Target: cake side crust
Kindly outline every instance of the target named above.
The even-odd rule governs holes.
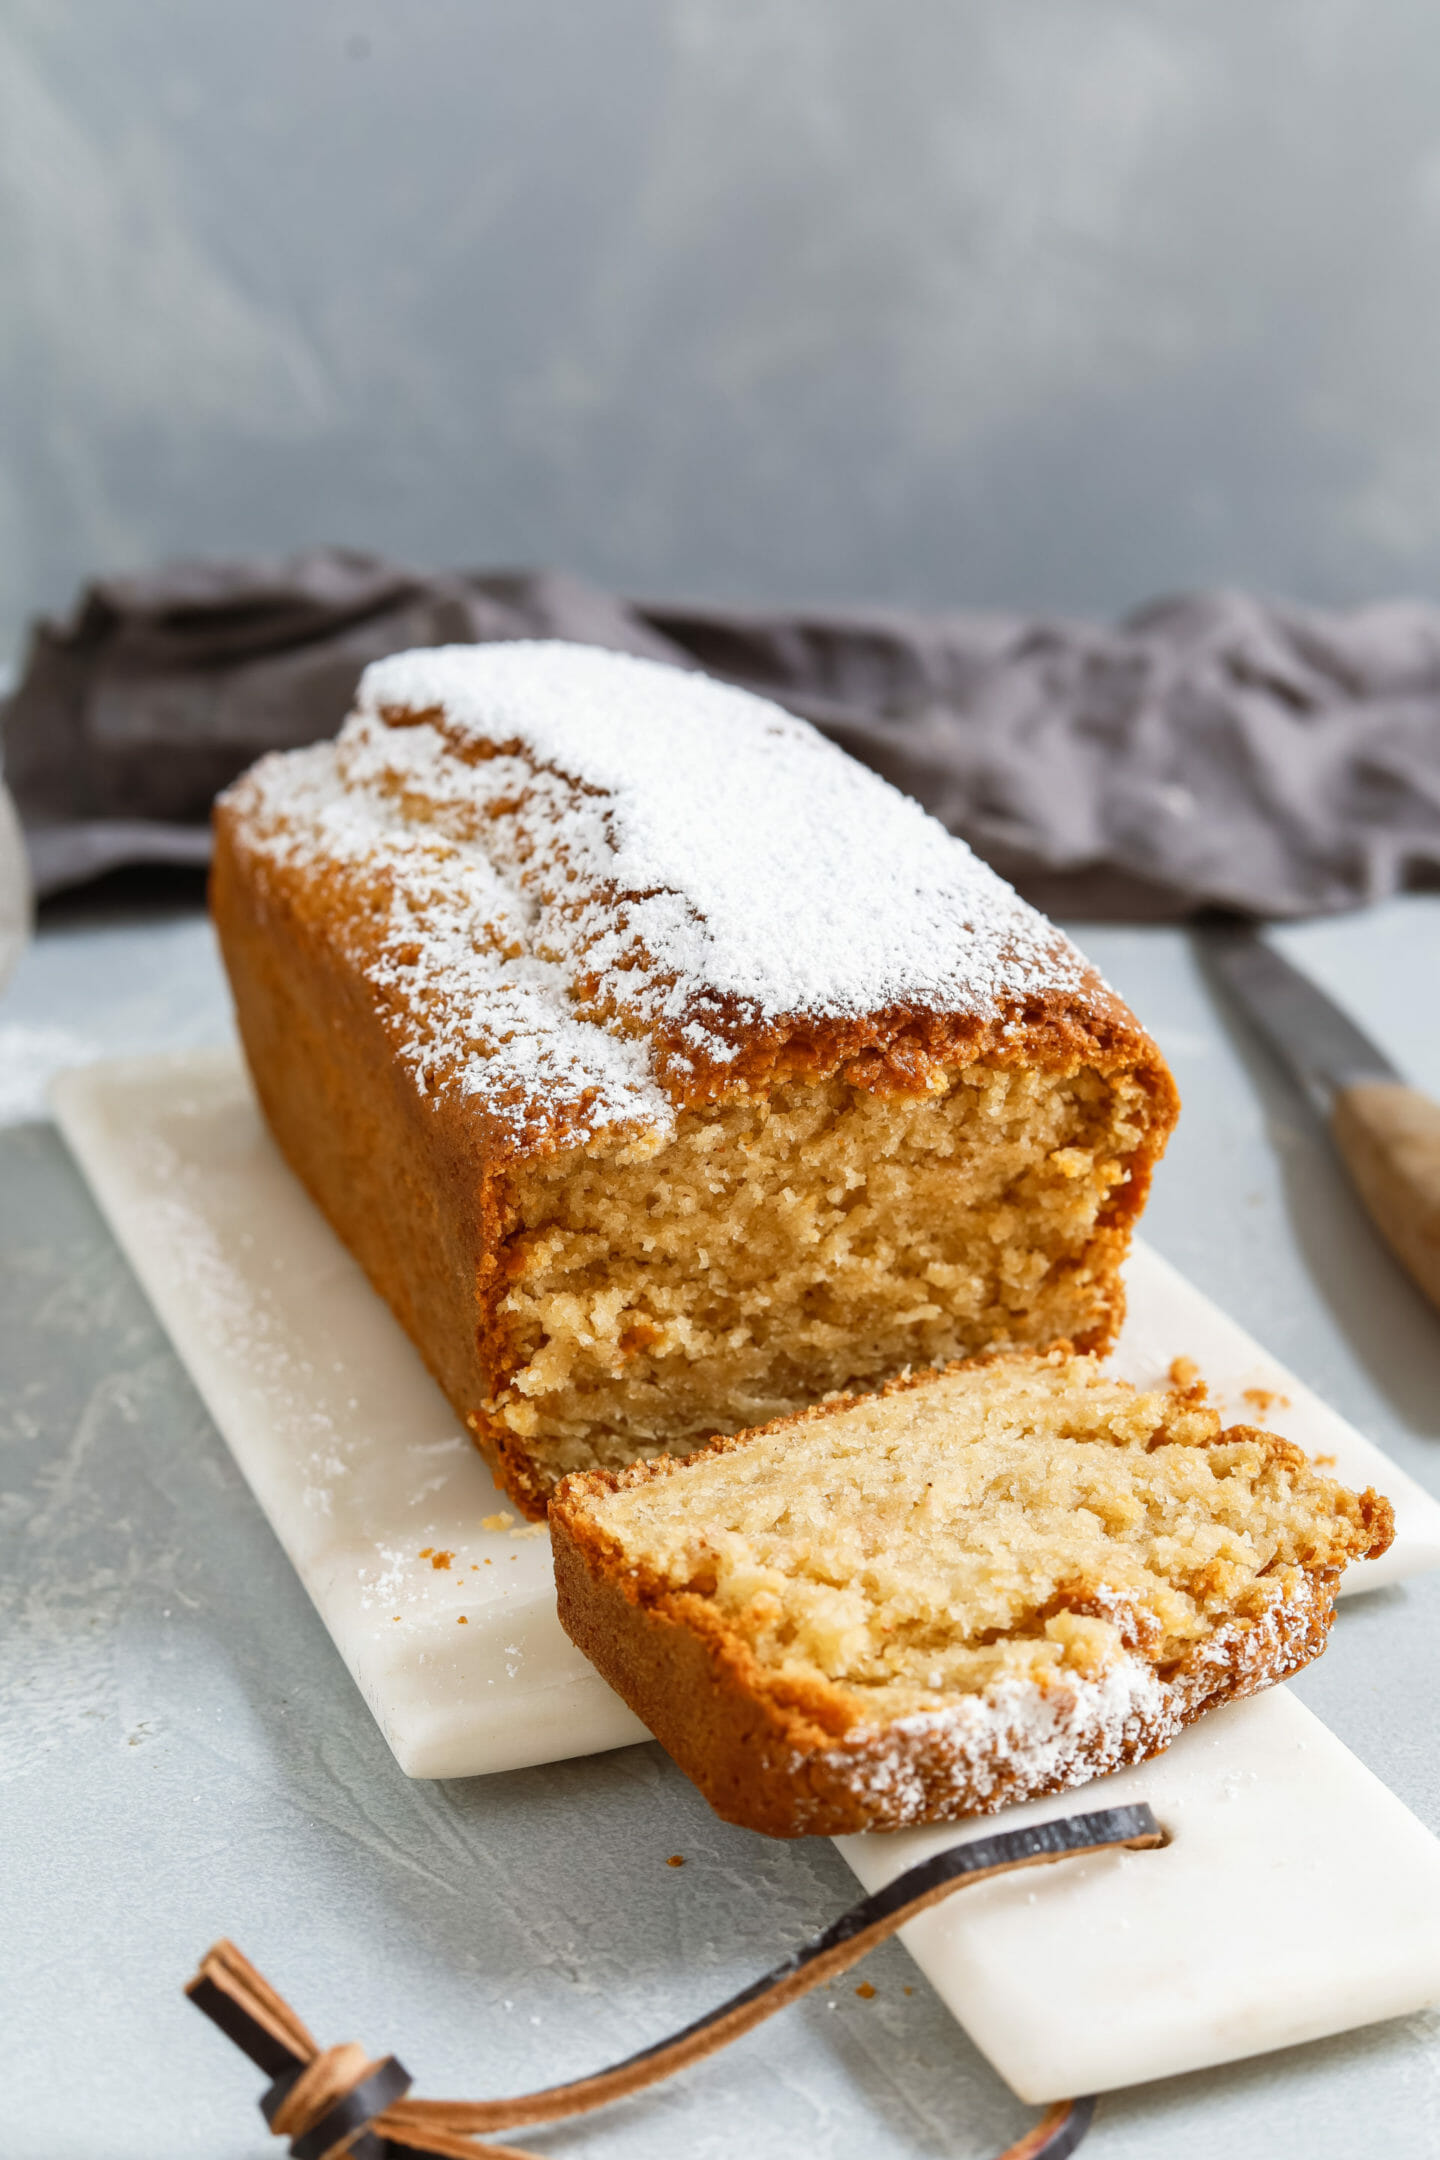
[[[418,1097],[361,985],[337,962],[330,940],[290,883],[236,851],[229,817],[218,814],[209,900],[231,985],[242,1044],[267,1124],[289,1165],[398,1319],[516,1504],[532,1519],[543,1518],[547,1499],[510,1435],[486,1431],[477,1413],[492,1389],[482,1326],[509,1211],[505,1183],[494,1162],[482,1116]]]

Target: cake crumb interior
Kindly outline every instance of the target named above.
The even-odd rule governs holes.
[[[505,1260],[510,1286],[502,1308],[507,1383],[489,1410],[551,1480],[576,1468],[615,1467],[662,1452],[686,1454],[713,1436],[751,1428],[825,1397],[999,1346],[1104,1343],[1115,1325],[1112,1220],[1129,1210],[1132,1162],[1158,1112],[1135,1076],[977,1063],[952,1069],[926,1097],[881,1097],[838,1076],[683,1114],[664,1143],[606,1137],[525,1167]]]
[[[623,1565],[707,1599],[763,1665],[787,1680],[840,1682],[881,1719],[929,1710],[1003,1680],[1046,1680],[1067,1669],[1095,1678],[1128,1654],[1146,1658],[1162,1676],[1228,1619],[1261,1616],[1308,1572],[1331,1570],[1384,1542],[1373,1504],[1316,1473],[1290,1443],[1243,1427],[1223,1433],[1215,1410],[1176,1394],[1138,1392],[1102,1373],[1095,1360],[1057,1355],[988,1361],[824,1415],[595,1497],[599,1527],[619,1545]]]

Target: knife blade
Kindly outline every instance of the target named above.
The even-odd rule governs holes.
[[[1212,969],[1317,1109],[1375,1226],[1422,1293],[1440,1312],[1440,1106],[1408,1084],[1392,1062],[1327,994],[1250,929],[1230,928],[1206,932],[1206,949]]]
[[[1206,933],[1211,964],[1261,1036],[1325,1118],[1329,1116],[1336,1096],[1347,1086],[1359,1080],[1402,1081],[1402,1075],[1381,1049],[1311,980],[1252,930],[1231,928]]]

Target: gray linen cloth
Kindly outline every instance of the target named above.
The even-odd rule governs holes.
[[[40,623],[5,719],[5,776],[22,813],[38,892],[52,893],[123,864],[205,861],[212,796],[259,753],[334,733],[367,661],[410,645],[541,636],[608,646],[711,672],[776,698],[923,803],[1042,907],[1072,917],[1179,918],[1212,906],[1283,918],[1354,907],[1409,885],[1440,883],[1440,608],[1403,600],[1335,614],[1225,592],[1157,602],[1113,629],[1061,619],[880,609],[781,610],[675,606],[627,601],[562,574],[415,573],[353,551],[320,548],[283,563],[197,562],[92,585],[68,624]]]

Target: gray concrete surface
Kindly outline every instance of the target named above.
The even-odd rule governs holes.
[[[212,1938],[232,1934],[322,2034],[396,2049],[428,2093],[515,2090],[612,2059],[713,2003],[850,1902],[854,1881],[828,1843],[778,1846],[719,1824],[655,1747],[451,1786],[407,1784],[393,1763],[42,1111],[47,1070],[96,1055],[222,1040],[228,1014],[207,925],[186,911],[94,917],[75,904],[33,946],[0,1006],[0,2071],[6,2160],[237,2160],[270,2149],[254,2107],[259,2079],[179,1998],[179,1986]],[[1181,932],[1106,929],[1083,940],[1155,1030],[1178,1074],[1187,1109],[1147,1220],[1153,1242],[1433,1490],[1440,1490],[1440,1327],[1373,1239],[1300,1102],[1215,1006]],[[530,2141],[553,2155],[654,2155],[983,2160],[1028,2120],[892,1944],[870,1961],[871,2000],[840,1984],[654,2097]],[[1088,2148],[1098,2160],[1284,2160],[1427,2159],[1440,2151],[1440,2018],[1431,2013],[1264,2059],[1106,2098]],[[1326,1658],[1297,1691],[1431,1827],[1440,1831],[1440,1577],[1349,1603]],[[1440,900],[1287,932],[1283,942],[1348,1002],[1416,1079],[1440,1093],[1440,1026],[1434,1003]],[[1264,1956],[1236,1913],[1236,1957]]]

